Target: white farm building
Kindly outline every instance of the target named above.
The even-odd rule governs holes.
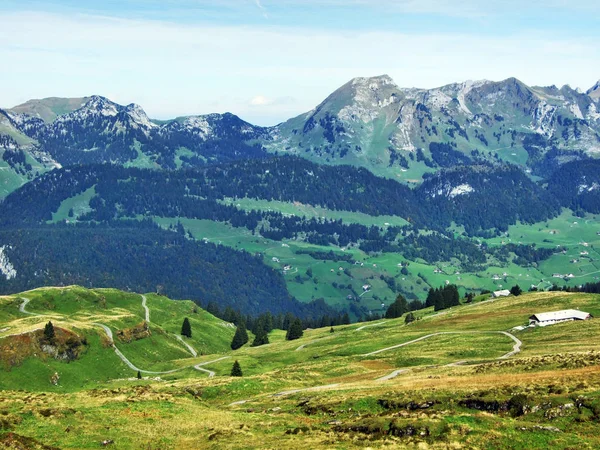
[[[570,309],[572,310],[565,310],[535,314],[529,317],[529,322],[530,326],[547,326],[566,321],[581,320],[587,320],[592,318],[592,315],[586,312]]]
[[[492,298],[496,298],[509,296],[511,294],[509,290],[498,290],[500,291],[496,291],[492,292]]]

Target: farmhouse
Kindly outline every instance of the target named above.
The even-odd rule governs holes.
[[[492,293],[492,298],[496,298],[509,296],[510,295],[510,291],[508,290],[500,290]]]
[[[530,326],[547,326],[566,321],[581,320],[587,320],[592,318],[592,315],[586,312],[575,310],[563,310],[559,311],[549,312],[535,314],[529,317],[529,322]]]

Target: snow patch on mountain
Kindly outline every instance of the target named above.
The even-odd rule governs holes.
[[[0,273],[5,276],[6,280],[11,280],[17,276],[17,272],[12,264],[9,260],[5,252],[5,249],[13,249],[9,246],[0,246]]]

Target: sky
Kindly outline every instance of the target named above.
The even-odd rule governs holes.
[[[513,76],[530,85],[568,85],[586,90],[600,78],[600,2],[594,0],[182,0],[0,0],[0,107],[11,107],[33,98],[103,95],[120,104],[139,103],[152,118],[165,119],[184,115],[231,112],[256,125],[273,125],[314,108],[333,91],[354,77],[389,74],[400,87],[431,88],[454,82],[483,79],[500,80]]]

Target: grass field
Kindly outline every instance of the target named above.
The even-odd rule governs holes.
[[[175,301],[153,294],[146,294],[152,335],[127,344],[115,338],[116,346],[135,363],[166,369],[183,369],[170,374],[150,375],[141,380],[118,358],[95,323],[102,321],[115,331],[144,320],[145,314],[140,295],[108,289],[89,290],[77,287],[40,289],[13,296],[0,297],[0,346],[15,345],[13,333],[26,333],[52,319],[55,326],[87,337],[87,347],[79,358],[69,363],[46,355],[31,355],[9,368],[3,352],[0,382],[0,443],[5,446],[35,448],[36,442],[61,448],[91,448],[111,439],[115,448],[344,448],[356,447],[481,448],[596,448],[600,443],[596,430],[600,419],[600,350],[597,345],[600,329],[597,319],[512,332],[523,343],[518,354],[502,359],[516,344],[510,336],[498,333],[526,323],[530,314],[573,307],[600,315],[600,296],[588,294],[538,293],[492,300],[484,296],[471,303],[437,313],[427,309],[418,312],[418,320],[406,326],[403,318],[305,331],[303,338],[287,342],[281,329],[270,333],[270,344],[254,348],[247,345],[232,353],[228,347],[234,329],[186,301]],[[190,344],[206,351],[193,358],[175,338],[183,317],[191,318],[193,334]],[[243,378],[228,377],[233,360],[239,360],[244,374]],[[218,360],[205,366],[217,374],[213,379],[191,365]],[[55,371],[61,378],[56,386],[49,381]],[[31,299],[23,313],[19,309],[24,298]]]

